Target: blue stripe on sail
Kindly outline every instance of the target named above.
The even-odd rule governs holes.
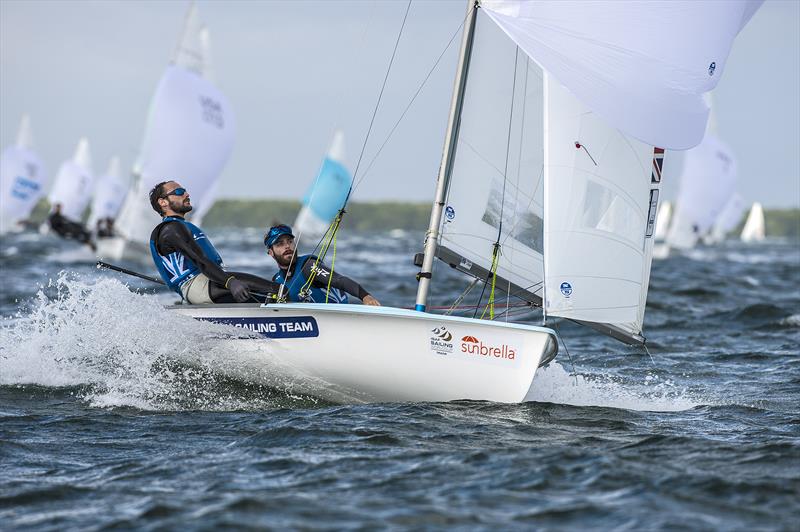
[[[330,222],[343,205],[352,182],[352,177],[349,171],[340,163],[329,158],[325,158],[318,177],[309,189],[303,200],[303,204],[309,207],[313,214],[325,222]]]

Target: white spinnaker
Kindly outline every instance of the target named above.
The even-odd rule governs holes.
[[[119,213],[128,191],[128,185],[122,180],[119,158],[115,156],[111,158],[108,169],[106,173],[97,178],[94,187],[94,192],[92,200],[90,214],[87,224],[91,229],[96,225],[97,220],[105,218],[116,218]]]
[[[119,229],[128,239],[143,245],[148,242],[151,230],[160,220],[148,202],[148,193],[153,186],[162,181],[176,180],[190,192],[194,209],[201,209],[206,195],[212,188],[228,159],[232,150],[234,137],[234,119],[229,103],[223,94],[209,82],[193,72],[171,65],[161,79],[152,103],[141,158],[141,176],[136,188],[126,204],[120,217]]]
[[[143,143],[137,162],[137,178],[123,206],[116,228],[127,240],[143,246],[148,246],[150,233],[160,219],[149,203],[148,194],[154,185],[163,181],[174,180],[180,182],[191,194],[195,221],[201,219],[213,203],[218,188],[216,182],[231,154],[235,135],[235,117],[227,99],[211,80],[210,38],[207,29],[202,26],[196,7],[193,3],[188,11],[180,41],[151,101]]]
[[[88,139],[82,138],[79,143],[73,158],[62,163],[57,174],[53,187],[48,197],[51,207],[61,204],[61,215],[73,221],[81,221],[83,214],[91,199],[94,181],[91,166],[91,159]]]
[[[734,193],[725,206],[720,214],[715,221],[713,226],[710,232],[704,240],[709,244],[717,243],[723,241],[728,233],[732,231],[740,222],[745,209],[744,199],[738,193]]]
[[[648,287],[661,166],[654,170],[654,148],[621,133],[583,105],[555,79],[547,74],[545,84],[545,185],[544,192],[545,296],[546,314],[612,326],[633,335],[640,334]]]
[[[679,188],[673,220],[667,236],[667,242],[672,248],[687,249],[696,245],[699,239],[708,233],[734,193],[737,171],[736,161],[729,147],[715,136],[709,133],[704,138],[702,143],[685,153],[683,170],[681,174]]]
[[[673,149],[687,149],[699,143],[704,135],[709,110],[701,95],[713,89],[719,80],[735,37],[760,6],[763,0],[717,1],[674,0],[634,1],[536,0],[481,0],[482,9],[531,57],[565,86],[589,109],[603,117],[608,124],[649,145]]]
[[[543,163],[542,114],[542,70],[531,60],[498,28],[479,11],[476,20],[475,35],[458,134],[458,139],[441,234],[439,257],[444,247],[467,261],[461,261],[462,269],[469,271],[472,263],[487,271],[491,269],[493,245],[499,238],[501,253],[497,272],[498,276],[537,296],[541,296],[542,268],[542,167]],[[502,215],[502,230],[500,234],[501,211]]]
[[[43,193],[46,177],[45,169],[41,160],[33,150],[32,134],[29,117],[25,115],[22,119],[16,144],[6,148],[0,156],[0,234],[7,232],[19,221],[27,219],[37,202]]]
[[[660,241],[665,239],[667,234],[672,212],[672,207],[671,203],[665,201],[660,205],[657,216],[656,227],[654,235],[655,240]]]
[[[752,206],[740,236],[741,240],[745,242],[762,241],[765,237],[765,220],[762,206],[759,202],[755,202]]]

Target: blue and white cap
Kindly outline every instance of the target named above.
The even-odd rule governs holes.
[[[266,233],[264,239],[264,243],[268,248],[272,246],[280,237],[284,235],[288,235],[294,238],[291,227],[285,224],[282,224],[271,227]]]

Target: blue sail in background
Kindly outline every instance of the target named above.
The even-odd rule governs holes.
[[[329,225],[343,205],[346,199],[352,183],[352,175],[344,165],[344,140],[342,131],[337,131],[318,175],[303,198],[303,204],[294,225],[295,234],[304,234],[311,237],[320,236],[325,233]]]

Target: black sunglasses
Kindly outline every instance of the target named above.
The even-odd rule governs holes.
[[[179,187],[170,192],[163,194],[165,195],[159,196],[162,198],[166,198],[171,195],[182,196],[187,192],[185,188]]]

